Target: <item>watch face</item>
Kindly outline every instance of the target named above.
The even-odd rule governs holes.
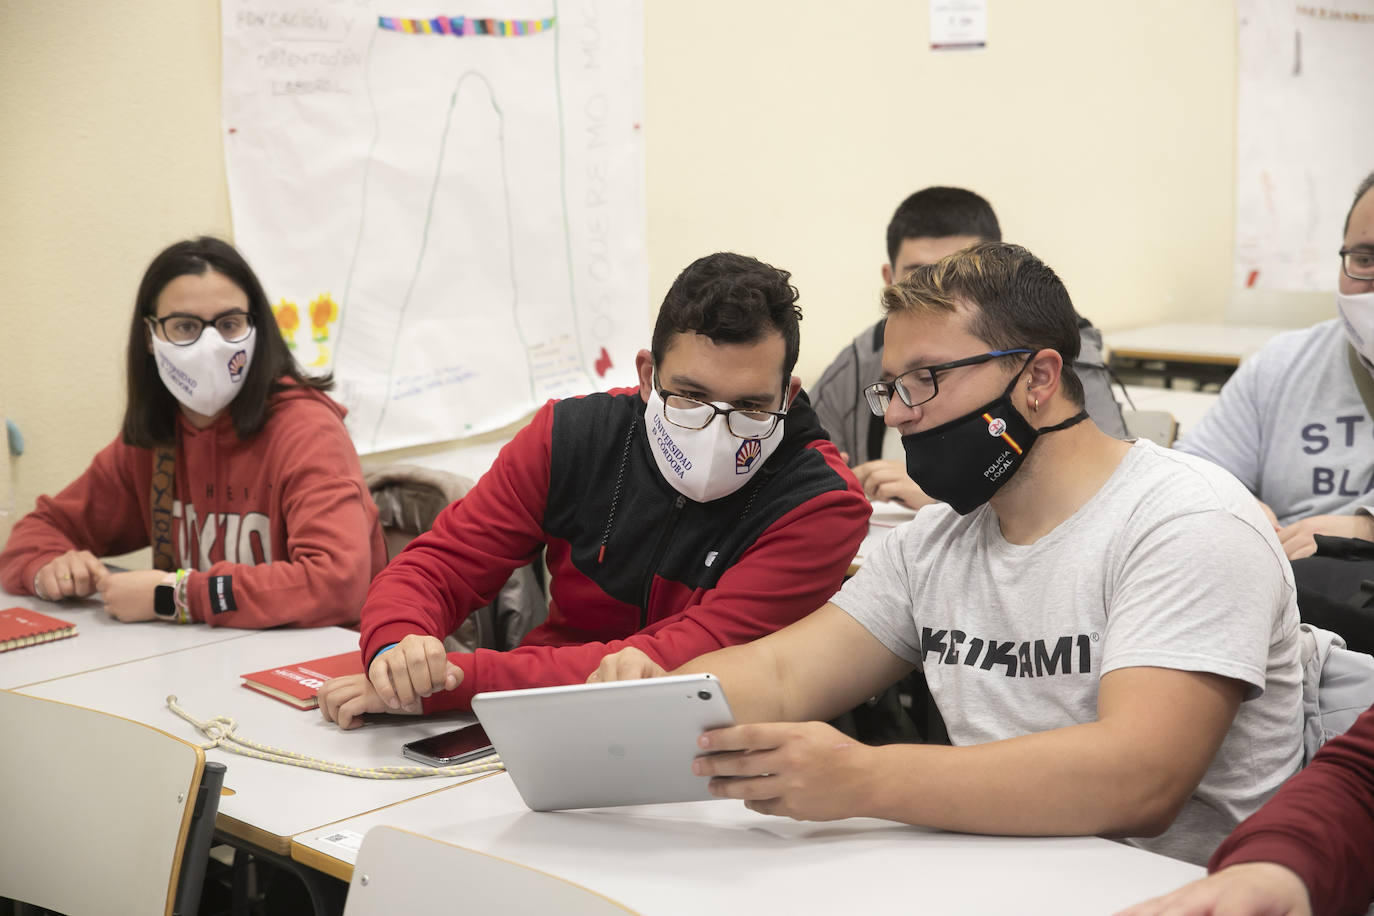
[[[154,606],[154,612],[159,618],[171,619],[175,618],[174,586],[168,585],[159,585],[155,587]]]

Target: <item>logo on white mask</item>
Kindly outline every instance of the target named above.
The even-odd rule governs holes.
[[[227,343],[213,326],[207,326],[198,340],[187,346],[178,346],[153,335],[152,340],[158,373],[165,387],[186,407],[204,416],[215,416],[228,406],[241,389],[241,384],[251,363],[256,343],[255,329],[245,340]]]
[[[1374,365],[1374,292],[1352,295],[1344,295],[1337,292],[1336,298],[1338,309],[1346,335],[1351,344],[1367,364]]]
[[[750,473],[757,459],[762,452],[761,440],[753,438],[743,440],[735,454],[735,475],[746,475]]]
[[[661,474],[678,492],[698,502],[708,502],[728,495],[740,489],[767,460],[783,439],[783,420],[779,421],[773,433],[765,439],[751,438],[742,440],[732,434],[724,417],[717,415],[701,430],[686,429],[669,422],[664,415],[664,404],[655,388],[650,394],[645,414],[645,431],[650,448]]]
[[[248,358],[246,350],[241,349],[232,355],[226,365],[229,372],[230,380],[235,383],[239,382],[248,363]]]

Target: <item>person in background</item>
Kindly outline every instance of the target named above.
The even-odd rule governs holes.
[[[282,339],[261,284],[239,252],[222,240],[206,237],[175,243],[153,258],[137,291],[127,345],[127,402],[121,435],[96,455],[88,470],[56,496],[40,496],[34,509],[15,525],[0,557],[0,580],[7,591],[51,600],[100,594],[111,617],[127,622],[157,620],[249,628],[356,623],[371,577],[386,563],[382,532],[339,406],[325,395],[333,382],[304,375]],[[125,554],[151,545],[154,569],[109,572],[99,558]]]
[[[839,353],[811,390],[817,415],[833,441],[851,465],[870,499],[896,500],[916,509],[932,501],[907,476],[900,461],[884,451],[901,453],[894,436],[867,410],[861,388],[881,374],[885,318],[857,335],[851,344]],[[1002,237],[997,217],[988,202],[973,191],[950,187],[929,187],[911,194],[897,208],[887,228],[887,260],[880,268],[884,285],[889,287],[920,266],[929,265],[954,252],[980,241],[1000,241]],[[1101,335],[1087,320],[1079,317],[1080,353],[1074,368],[1083,385],[1088,413],[1100,429],[1120,439],[1127,435],[1121,411],[1110,390],[1111,380],[1103,361]]]
[[[551,402],[502,450],[491,469],[376,578],[363,608],[361,643],[367,674],[329,680],[319,693],[321,715],[347,729],[361,725],[363,713],[413,713],[469,709],[474,692],[582,682],[606,654],[632,645],[663,665],[676,666],[713,649],[752,640],[802,617],[838,587],[866,531],[870,509],[857,483],[822,430],[792,370],[798,358],[800,309],[787,272],[738,254],[720,253],[696,260],[679,275],[664,298],[649,349],[637,355],[639,386]],[[551,580],[548,618],[511,651],[445,652],[442,640],[543,548]]]
[[[1374,711],[1364,712],[1349,731],[1323,745],[1306,768],[1289,780],[1269,802],[1242,823],[1213,854],[1208,867],[1214,874],[1172,893],[1129,908],[1117,916],[1342,916],[1365,912],[1374,902]]]
[[[1257,809],[1301,764],[1303,724],[1297,614],[1290,570],[1271,528],[1243,487],[1219,467],[1140,440],[1131,444],[1106,435],[1088,418],[1072,367],[1079,345],[1075,309],[1052,269],[1019,246],[983,242],[916,271],[883,292],[886,323],[882,379],[866,389],[870,406],[901,432],[910,476],[937,501],[886,537],[832,599],[799,622],[750,644],[713,652],[677,669],[716,675],[740,725],[704,733],[694,767],[717,796],[744,799],[753,810],[807,820],[870,816],[950,830],[1005,835],[1104,835],[1200,864],[1239,821]],[[954,745],[861,745],[824,723],[915,669],[922,669]],[[664,669],[632,648],[602,661],[593,681],[659,675]]]
[[[1291,561],[1316,553],[1315,535],[1374,540],[1374,419],[1370,413],[1374,394],[1374,176],[1372,172],[1359,186],[1346,217],[1338,271],[1337,318],[1307,328],[1278,334],[1258,353],[1244,361],[1222,389],[1217,403],[1175,444],[1178,451],[1208,459],[1233,473],[1265,507]]]

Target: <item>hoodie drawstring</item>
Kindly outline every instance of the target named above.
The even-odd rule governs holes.
[[[614,522],[623,487],[623,483],[633,440],[633,436],[638,420],[637,414],[632,420],[626,435],[607,521],[599,547],[597,561],[599,565],[603,562],[607,544]]]

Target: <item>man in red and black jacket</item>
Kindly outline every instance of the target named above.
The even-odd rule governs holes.
[[[869,503],[818,422],[792,371],[798,356],[800,311],[789,274],[750,258],[724,252],[699,259],[681,273],[663,301],[649,349],[636,356],[640,386],[551,402],[501,452],[490,471],[375,578],[362,611],[362,650],[368,674],[330,680],[320,692],[321,713],[344,728],[357,727],[363,713],[467,710],[475,692],[582,682],[606,655],[633,645],[669,669],[713,649],[749,641],[785,626],[825,603],[838,587],[867,529]],[[473,610],[489,603],[513,571],[531,560],[543,547],[551,575],[549,619],[510,652],[445,653],[442,641]]]

